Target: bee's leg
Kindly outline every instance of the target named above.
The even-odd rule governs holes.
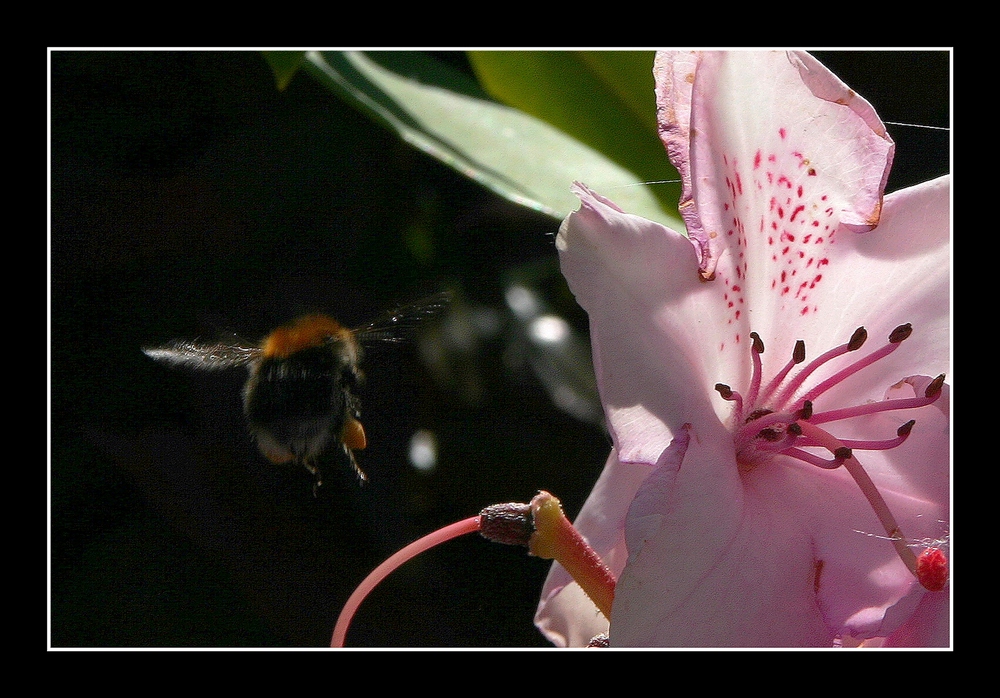
[[[312,474],[315,479],[313,486],[313,494],[315,498],[318,494],[318,490],[322,485],[322,475],[320,469],[315,464],[310,461],[303,461],[304,467]]]
[[[361,484],[367,481],[367,477],[358,465],[354,456],[353,450],[346,445],[341,444],[351,466],[357,475]]]

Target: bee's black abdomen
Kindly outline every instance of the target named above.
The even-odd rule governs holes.
[[[246,400],[247,417],[254,421],[268,423],[282,419],[306,419],[328,413],[335,407],[332,403],[338,390],[338,381],[330,352],[318,349],[302,351],[288,358],[264,359],[255,372],[247,389]]]
[[[246,415],[252,431],[260,438],[263,432],[276,445],[286,449],[295,460],[313,457],[325,448],[331,439],[336,439],[343,429],[348,409],[353,407],[354,399],[344,384],[343,376],[345,369],[330,348],[318,347],[300,351],[286,358],[267,358],[262,360],[247,382],[244,398]]]

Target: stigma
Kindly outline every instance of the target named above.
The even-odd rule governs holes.
[[[779,455],[792,458],[816,467],[829,470],[844,467],[856,482],[885,529],[901,560],[926,589],[940,590],[940,563],[936,565],[935,581],[928,582],[927,565],[920,562],[909,546],[884,499],[864,468],[858,454],[869,451],[893,449],[905,442],[916,425],[915,419],[899,424],[894,434],[873,434],[867,439],[846,439],[837,437],[836,423],[892,411],[925,407],[940,399],[945,377],[943,373],[920,387],[914,397],[846,405],[826,405],[823,396],[834,387],[899,350],[914,329],[909,323],[896,327],[881,346],[866,353],[860,352],[869,339],[865,327],[859,327],[846,342],[824,352],[808,363],[804,340],[796,342],[790,358],[774,376],[765,377],[762,370],[763,342],[757,333],[751,332],[751,378],[744,394],[721,382],[715,386],[721,397],[734,403],[732,430],[738,467],[743,471],[765,466]],[[809,382],[817,370],[827,365],[836,372],[820,381]]]

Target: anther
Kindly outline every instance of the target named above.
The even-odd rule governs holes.
[[[860,348],[865,342],[867,338],[867,330],[862,326],[855,331],[848,343],[848,351],[854,351]]]
[[[764,351],[764,345],[758,333],[751,331],[752,350],[751,354],[752,370],[750,383],[746,395],[746,400],[748,404],[754,404],[757,402],[762,378],[762,364],[760,356]],[[738,408],[742,411],[742,405]]]
[[[802,427],[796,422],[792,422],[794,423],[789,424],[786,430],[789,433],[795,436],[801,436],[802,432]]]
[[[810,419],[813,413],[813,403],[809,400],[805,400],[803,406],[797,413],[799,419],[807,420]]]
[[[746,419],[744,423],[749,423],[774,412],[767,408],[758,408],[749,414]]]
[[[843,445],[849,448],[859,450],[888,450],[901,445],[908,437],[915,422],[916,421],[912,420],[898,428],[896,438],[882,440],[876,439],[863,440],[845,439],[840,439]]]
[[[717,383],[715,388],[725,400],[730,400],[736,402],[736,410],[737,414],[741,413],[743,409],[743,401],[741,393],[735,393],[727,384]]]
[[[839,383],[854,374],[887,356],[897,349],[900,343],[912,334],[912,327],[909,322],[896,328],[890,333],[889,343],[859,360],[813,387],[804,397],[813,400],[833,386]]]
[[[945,378],[945,374],[941,374],[933,380],[928,385],[925,391],[925,398],[934,398],[939,394],[943,385]]]
[[[852,449],[847,447],[838,447],[833,453],[835,459],[842,462],[847,460],[852,457]]]
[[[910,323],[906,323],[895,328],[889,336],[889,342],[893,344],[897,344],[908,338],[912,332],[912,327]]]
[[[795,346],[793,350],[793,361],[796,365],[802,363],[805,359],[806,355],[805,348],[805,344],[803,340],[797,340]]]

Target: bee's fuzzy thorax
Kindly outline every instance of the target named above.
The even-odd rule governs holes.
[[[262,358],[285,358],[305,349],[321,346],[332,339],[350,339],[351,332],[331,317],[319,314],[315,314],[302,317],[273,331],[262,343]]]

